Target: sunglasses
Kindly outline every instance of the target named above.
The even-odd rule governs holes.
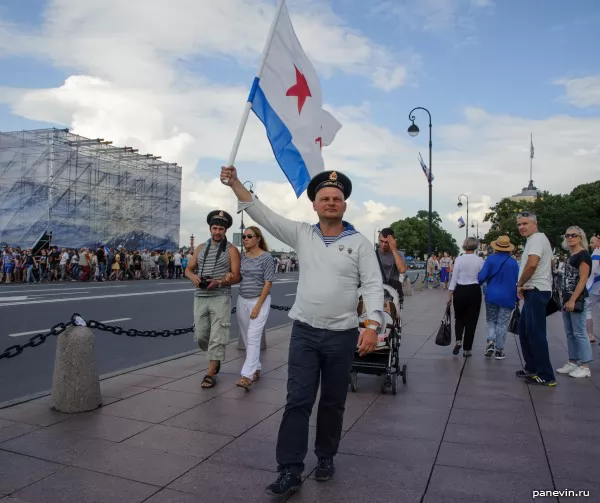
[[[568,239],[569,238],[575,238],[579,237],[579,235],[575,233],[571,233],[573,234],[565,234],[564,237]]]
[[[251,234],[244,234],[243,237],[243,239],[251,239],[255,237],[255,235]]]
[[[536,216],[535,213],[527,211],[519,213],[518,212],[517,218],[527,218],[532,216]]]

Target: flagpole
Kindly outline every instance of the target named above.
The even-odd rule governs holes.
[[[234,164],[244,131],[248,120],[252,105],[252,98],[255,92],[256,87],[261,76],[275,32],[279,18],[286,0],[279,0],[274,19],[271,25],[263,51],[259,68],[243,112],[242,116],[228,161],[228,166],[232,166]],[[228,184],[228,179],[224,179],[221,183]]]

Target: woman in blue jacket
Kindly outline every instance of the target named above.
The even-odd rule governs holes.
[[[511,243],[509,237],[505,235],[500,237],[489,245],[497,252],[487,258],[478,278],[480,284],[487,283],[485,298],[486,308],[486,316],[488,328],[487,345],[485,352],[485,357],[490,358],[495,355],[495,359],[500,360],[505,359],[504,347],[510,318],[518,300],[516,284],[518,280],[519,266],[516,260],[510,256],[515,247]]]

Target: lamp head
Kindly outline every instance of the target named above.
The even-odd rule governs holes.
[[[457,206],[458,208],[462,208],[463,205],[461,201],[459,199]]]
[[[414,121],[409,127],[407,131],[408,131],[408,134],[412,137],[414,137],[418,135],[420,131],[417,125],[414,124]]]

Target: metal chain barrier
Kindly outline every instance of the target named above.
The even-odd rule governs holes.
[[[64,332],[74,322],[70,321],[66,323],[59,323],[53,326],[48,332],[36,334],[30,338],[28,342],[22,345],[14,345],[7,348],[0,355],[0,359],[6,358],[8,359],[13,358],[19,355],[27,348],[31,347],[31,348],[39,346],[45,342],[48,337],[52,336],[56,336]]]
[[[39,346],[45,342],[48,337],[61,335],[70,325],[86,326],[90,328],[119,335],[125,334],[129,337],[141,337],[150,338],[178,336],[190,333],[194,331],[194,326],[179,329],[156,331],[158,330],[147,330],[127,329],[114,325],[108,325],[94,320],[84,321],[78,313],[74,313],[69,322],[56,324],[47,332],[34,335],[24,345],[14,345],[7,348],[0,354],[0,360],[5,358],[10,359],[22,354],[25,349]],[[281,311],[289,311],[291,306],[283,306],[271,305],[271,308]],[[231,310],[231,314],[236,313],[236,306]]]

